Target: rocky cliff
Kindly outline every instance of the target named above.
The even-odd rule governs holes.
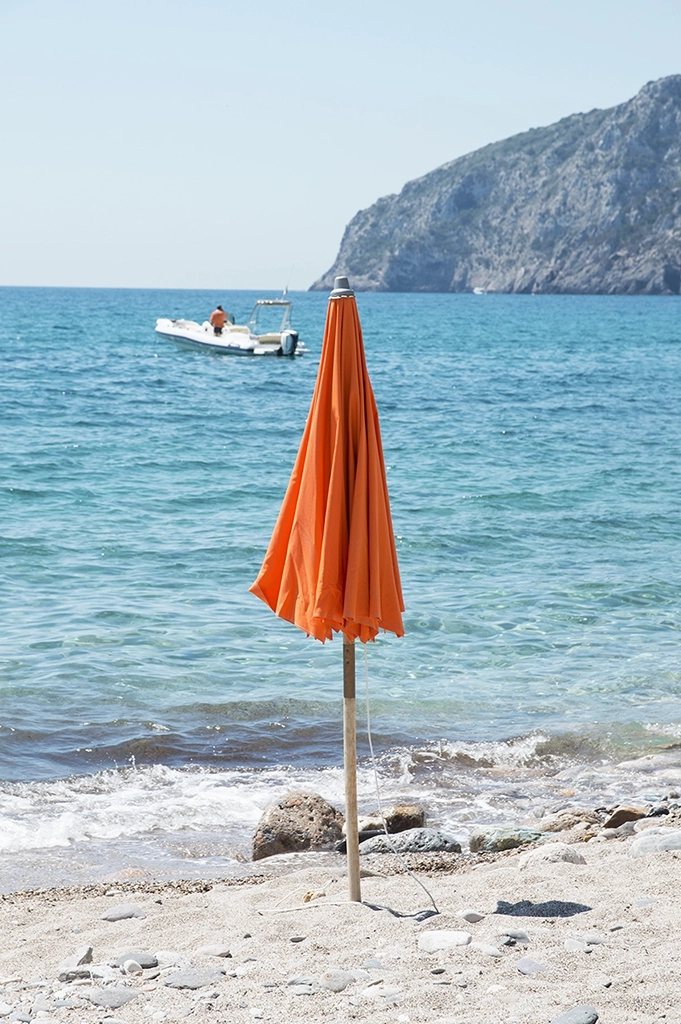
[[[495,292],[677,294],[681,291],[681,74],[647,84],[633,99],[614,108],[570,116],[549,127],[532,130],[475,151],[406,184],[399,195],[388,195],[354,217],[347,227],[334,266],[311,287],[316,290],[331,289],[335,275],[347,275],[356,290],[462,292],[478,288]]]

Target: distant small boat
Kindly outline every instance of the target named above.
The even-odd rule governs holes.
[[[478,295],[482,295],[486,294],[486,289],[485,289],[481,287],[475,287],[473,290],[473,294]]]
[[[192,320],[160,318],[156,321],[155,332],[184,347],[204,349],[215,353],[245,356],[291,356],[303,354],[306,350],[305,345],[299,341],[299,333],[290,326],[292,303],[286,298],[275,299],[262,299],[257,301],[246,324],[238,325],[228,320],[220,334],[215,334],[213,327],[208,320],[200,324]],[[259,319],[267,310],[274,310],[277,314],[280,308],[283,314],[276,330],[259,334]]]

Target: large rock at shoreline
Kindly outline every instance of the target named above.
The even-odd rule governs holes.
[[[458,841],[452,836],[438,829],[426,828],[416,828],[403,831],[388,837],[384,835],[379,835],[362,842],[359,847],[360,854],[379,853],[420,853],[437,852],[460,853],[461,847]]]
[[[572,115],[551,126],[531,130],[459,158],[405,185],[399,195],[388,195],[354,217],[346,229],[336,262],[312,287],[312,291],[331,289],[335,275],[346,275],[356,290],[411,292],[466,292],[478,288],[494,292],[557,293],[679,294],[681,287],[681,74],[648,83],[633,99],[613,108]]]
[[[281,800],[270,805],[265,811],[257,827],[253,842],[253,860],[259,860],[273,855],[312,850],[332,849],[341,838],[344,816],[318,794],[302,792],[292,792]]]
[[[477,830],[470,836],[469,845],[471,852],[479,852],[486,853],[499,852],[531,845],[545,841],[548,837],[545,833],[531,828],[521,826],[517,827],[511,826],[492,828]]]
[[[419,804],[400,803],[384,808],[382,816],[379,811],[358,818],[358,827],[360,832],[383,832],[385,823],[385,828],[390,835],[412,829],[417,829],[425,827],[425,809]],[[343,830],[345,835],[345,825]]]

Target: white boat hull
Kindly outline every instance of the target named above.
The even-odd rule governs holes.
[[[215,334],[213,328],[206,320],[202,325],[192,321],[161,318],[156,321],[155,331],[163,337],[185,347],[204,350],[219,354],[243,356],[285,356],[301,355],[305,350],[305,346],[299,343],[297,332],[290,329],[278,333],[258,336],[253,334],[247,327],[226,324],[220,336]]]

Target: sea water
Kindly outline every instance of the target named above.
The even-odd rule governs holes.
[[[259,293],[129,290],[1,288],[0,304],[0,890],[135,875],[163,878],[248,873],[252,832],[266,804],[293,788],[313,789],[342,806],[341,643],[322,645],[277,618],[247,591],[260,567],[301,438],[318,367],[327,300],[322,294],[294,294],[293,320],[309,352],[297,359],[233,358],[183,350],[153,332],[157,316],[204,319],[218,300],[243,323]],[[384,635],[358,655],[360,809],[375,809],[377,779],[383,800],[418,799],[430,817],[462,838],[484,822],[517,821],[573,803],[604,807],[623,799],[659,800],[681,783],[681,476],[681,301],[675,298],[359,294],[358,303],[380,419],[406,609],[404,638]],[[367,678],[375,763],[369,758],[364,698]]]

